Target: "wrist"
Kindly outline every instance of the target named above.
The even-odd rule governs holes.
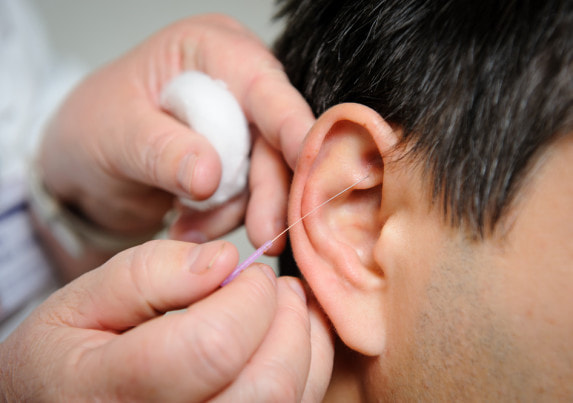
[[[152,238],[157,231],[140,233],[133,235],[123,235],[104,228],[94,223],[77,208],[69,203],[65,203],[51,193],[44,183],[41,172],[35,164],[30,171],[29,184],[29,199],[31,209],[39,224],[48,229],[60,245],[68,254],[76,259],[85,254],[87,249],[95,249],[99,251],[113,254],[130,247],[134,246]]]

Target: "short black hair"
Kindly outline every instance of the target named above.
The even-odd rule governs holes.
[[[425,165],[432,185],[433,199],[442,201],[445,215],[454,226],[465,225],[476,235],[483,236],[494,229],[518,190],[520,182],[535,157],[556,138],[573,131],[573,0],[480,0],[476,1],[456,0],[278,0],[280,8],[277,16],[285,21],[285,29],[275,42],[275,52],[290,79],[308,101],[316,116],[337,103],[357,102],[373,108],[385,119],[403,130],[401,145],[407,145]]]

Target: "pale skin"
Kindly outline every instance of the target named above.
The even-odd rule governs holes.
[[[301,96],[290,84],[279,63],[259,39],[236,21],[221,15],[206,15],[183,20],[162,30],[121,58],[93,73],[74,90],[48,127],[39,155],[39,164],[47,187],[57,198],[74,205],[98,226],[122,234],[140,234],[160,229],[165,214],[173,205],[176,196],[197,199],[207,198],[216,190],[220,176],[220,162],[214,149],[204,138],[160,109],[159,94],[164,84],[183,70],[198,70],[225,82],[238,100],[252,128],[254,141],[249,182],[251,191],[206,214],[184,210],[169,232],[172,238],[196,242],[205,242],[225,234],[245,221],[249,237],[255,246],[259,246],[285,228],[290,167],[294,167],[298,154],[298,147],[314,120],[312,112]],[[73,278],[111,257],[95,253],[85,262],[59,256],[66,278]],[[284,240],[279,240],[268,253],[277,254],[284,248]]]
[[[309,312],[300,282],[292,278],[277,279],[267,265],[254,265],[226,287],[214,292],[236,264],[238,253],[230,243],[219,241],[198,245],[175,241],[153,241],[118,254],[101,267],[80,277],[51,296],[0,346],[0,401],[174,401],[197,402],[209,399],[216,401],[274,401],[283,396],[292,401],[319,401],[328,383],[333,353],[325,320],[313,309]],[[167,315],[161,313],[184,308],[188,310]]]
[[[96,106],[74,101],[64,106],[60,124],[45,144],[49,154],[61,148],[84,159],[59,161],[42,159],[48,185],[59,196],[77,203],[96,223],[119,232],[154,229],[171,202],[171,194],[207,197],[217,179],[217,163],[207,145],[194,136],[191,145],[178,133],[183,128],[168,119],[171,130],[121,130],[130,127],[154,128],[154,116],[167,123],[152,103],[161,83],[184,65],[252,80],[237,80],[231,87],[262,136],[256,141],[251,180],[252,192],[245,222],[261,236],[251,235],[258,246],[275,234],[284,215],[273,208],[284,205],[289,174],[275,149],[281,149],[291,167],[300,159],[289,205],[291,223],[330,194],[369,174],[367,181],[291,230],[294,251],[307,283],[340,337],[334,376],[325,399],[464,400],[551,400],[571,398],[572,367],[569,343],[573,330],[571,307],[572,224],[568,206],[573,205],[572,174],[569,162],[573,156],[570,136],[552,147],[532,173],[500,231],[481,243],[472,242],[460,231],[446,226],[440,211],[429,203],[427,187],[418,167],[389,152],[399,135],[380,116],[364,107],[343,105],[321,117],[309,136],[299,159],[298,145],[313,120],[305,104],[291,101],[292,87],[286,86],[286,98],[272,96],[285,93],[265,84],[284,85],[284,74],[274,67],[259,76],[262,67],[275,66],[274,59],[243,57],[261,45],[247,33],[237,35],[238,25],[219,16],[196,22],[203,28],[214,28],[209,35],[183,24],[168,29],[132,53],[93,76],[72,97],[97,100],[98,89],[113,88],[117,98]],[[0,350],[0,359],[19,364],[8,367],[36,372],[28,389],[29,377],[2,374],[3,389],[16,393],[40,390],[58,374],[61,385],[77,385],[65,364],[86,347],[95,347],[78,362],[95,371],[83,390],[69,389],[72,397],[97,390],[105,397],[136,396],[137,390],[121,389],[121,381],[150,386],[158,401],[185,395],[188,379],[176,383],[182,395],[172,395],[171,365],[188,365],[180,349],[166,356],[145,350],[154,357],[134,378],[110,378],[90,365],[90,357],[115,357],[109,352],[139,336],[155,346],[164,343],[164,334],[186,335],[171,329],[203,323],[193,314],[162,317],[162,310],[190,305],[222,324],[214,335],[230,335],[219,307],[223,306],[239,316],[244,308],[235,302],[246,294],[242,288],[259,290],[241,323],[257,326],[256,338],[238,331],[235,340],[268,359],[254,360],[252,368],[244,367],[244,356],[235,358],[223,374],[207,393],[231,400],[241,395],[247,400],[285,395],[312,401],[321,400],[329,376],[332,351],[325,321],[311,309],[308,321],[304,320],[305,305],[286,279],[274,284],[260,266],[250,269],[233,288],[210,293],[234,266],[236,258],[227,261],[228,248],[202,281],[189,284],[170,271],[182,267],[169,242],[148,244],[126,252],[53,296]],[[130,254],[145,255],[166,248],[158,273],[169,267],[167,278],[153,283],[172,282],[183,289],[181,299],[152,306],[158,311],[142,317],[140,301],[149,310],[149,300],[136,297],[121,306],[134,329],[125,332],[125,323],[101,329],[101,323],[55,321],[51,318],[77,317],[75,310],[63,309],[118,282],[112,273],[132,272]],[[238,221],[246,202],[242,200],[207,218],[186,214],[173,230],[173,235],[183,239],[191,223],[197,223],[207,239],[223,231],[218,223]],[[93,116],[81,124],[73,119],[87,107],[108,112],[110,130],[97,131],[78,142],[78,128],[97,127],[102,121]],[[256,67],[234,70],[239,63],[216,64],[219,45],[202,49],[201,45],[233,42],[227,57],[253,61]],[[178,150],[198,150],[195,168],[208,175],[177,175],[186,155]],[[311,348],[288,348],[274,360],[275,347],[301,335],[298,346],[310,344]],[[281,328],[294,319],[279,314],[280,307],[303,314],[292,328]],[[132,374],[130,361],[119,355],[108,364]],[[260,373],[262,388],[291,379],[288,388],[260,389],[250,387]],[[206,361],[233,354],[217,343]],[[265,171],[281,178],[277,190],[265,181]],[[162,300],[162,287],[152,287],[147,295]],[[79,341],[67,348],[58,342],[66,336]],[[266,371],[268,362],[275,363],[287,373]],[[322,153],[326,132],[329,136],[330,153]],[[100,196],[111,193],[119,196],[110,203]],[[165,368],[152,379],[147,375],[155,368]],[[174,376],[193,376],[186,367]],[[31,362],[50,362],[49,366],[30,367]],[[130,219],[119,212],[127,210],[138,213]],[[192,40],[182,42],[181,26]],[[194,368],[202,375],[211,365]],[[23,353],[34,355],[29,362],[21,359]],[[29,345],[46,346],[45,350],[29,349]],[[255,209],[258,202],[272,210]],[[141,126],[125,124],[134,118]],[[152,199],[156,202],[144,205],[140,200]],[[173,48],[174,53],[154,51]],[[148,60],[140,66],[132,61]],[[113,309],[99,314],[122,312]],[[163,153],[152,152],[160,145]]]
[[[561,401],[573,398],[573,354],[569,345],[573,334],[573,242],[573,218],[570,207],[573,203],[573,138],[571,134],[562,137],[535,161],[506,217],[495,232],[482,241],[476,241],[461,229],[451,228],[444,219],[441,209],[430,202],[428,183],[424,179],[419,165],[408,159],[399,159],[401,151],[392,150],[401,133],[368,107],[344,103],[333,108],[320,117],[305,141],[295,175],[289,203],[289,219],[292,223],[319,201],[368,173],[369,178],[291,230],[293,249],[301,272],[338,334],[334,375],[326,397],[327,401],[391,400],[444,401]]]
[[[306,401],[319,401],[324,395],[332,369],[333,349],[327,321],[311,299],[308,306],[299,279],[275,279],[269,267],[255,265],[223,289],[218,286],[237,265],[237,250],[221,240],[199,246],[191,242],[153,241],[122,252],[110,259],[111,253],[91,248],[81,259],[72,258],[60,247],[47,228],[38,227],[40,233],[62,267],[64,279],[78,278],[48,298],[0,347],[0,400],[111,401],[118,400],[201,401],[207,398],[223,401],[276,401],[278,397]],[[203,200],[216,189],[220,174],[220,161],[211,146],[201,137],[158,108],[158,95],[164,83],[184,69],[197,69],[225,81],[239,101],[251,125],[254,138],[249,192],[219,209],[202,215],[185,210],[169,231],[173,238],[204,242],[224,234],[244,221],[256,247],[285,228],[290,166],[297,162],[298,146],[315,119],[308,106],[289,82],[277,61],[259,39],[235,21],[218,14],[189,18],[164,29],[123,57],[90,75],[75,89],[52,120],[41,147],[38,161],[45,183],[54,196],[73,205],[97,226],[119,234],[152,232],[161,227],[164,215],[178,195]],[[278,253],[285,244],[279,239],[269,253]],[[187,312],[163,316],[163,312],[188,308]]]

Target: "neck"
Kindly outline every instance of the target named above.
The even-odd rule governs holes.
[[[360,367],[363,357],[359,354],[349,349],[338,337],[335,343],[335,354],[333,372],[329,386],[323,401],[328,403],[359,402],[365,400],[362,390],[360,379]]]

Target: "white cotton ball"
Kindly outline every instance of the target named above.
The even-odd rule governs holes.
[[[214,79],[203,73],[195,71],[187,71],[176,77],[164,87],[160,99],[161,106],[167,110],[198,133],[208,139],[218,153],[222,164],[222,174],[219,186],[214,194],[209,198],[203,201],[195,201],[187,199],[182,199],[182,203],[194,209],[201,210],[209,210],[223,203],[242,192],[246,185],[249,166],[250,136],[246,119],[240,106],[223,81]]]

